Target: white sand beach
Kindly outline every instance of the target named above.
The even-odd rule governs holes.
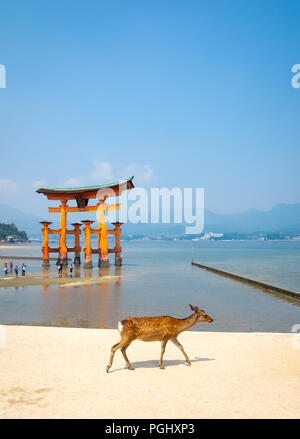
[[[300,418],[300,346],[300,341],[293,345],[293,334],[185,332],[179,338],[192,362],[191,368],[185,364],[181,353],[172,343],[168,343],[164,359],[165,370],[161,370],[157,367],[161,344],[136,341],[127,349],[128,356],[136,370],[130,371],[124,368],[124,360],[118,350],[111,371],[107,374],[105,368],[109,357],[111,345],[119,340],[118,330],[62,328],[26,326],[1,326],[0,371],[0,418],[206,418]]]

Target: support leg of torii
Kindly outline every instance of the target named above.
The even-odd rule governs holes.
[[[100,235],[100,243],[99,262],[99,267],[109,267],[110,265],[108,254],[108,245],[107,232],[106,225],[103,225],[105,226],[101,228]]]
[[[43,237],[43,245],[42,249],[43,257],[43,266],[49,266],[49,250],[48,237],[49,225],[50,225],[53,223],[51,222],[44,221],[46,222],[41,222],[39,223],[43,225],[42,231]]]
[[[67,203],[64,199],[63,201],[62,199],[60,208],[61,212],[60,223],[60,228],[59,249],[59,256],[58,263],[62,263],[64,265],[68,265],[67,251],[66,234],[67,209]]]
[[[74,265],[79,265],[81,264],[80,255],[81,248],[80,245],[80,239],[81,229],[80,231],[81,224],[79,223],[73,223],[74,231],[74,244],[75,254],[74,261]]]
[[[122,223],[117,222],[112,224],[115,226],[115,265],[118,266],[122,265],[122,250],[120,238],[121,236],[121,226],[124,223]]]
[[[98,239],[99,257],[99,267],[107,267],[111,264],[109,262],[108,251],[108,246],[107,229],[105,219],[105,206],[104,201],[100,201],[98,209],[98,221],[99,235]]]
[[[84,264],[84,268],[92,268],[92,259],[91,240],[91,224],[93,224],[93,221],[87,220],[81,222],[86,226],[83,230],[85,234],[85,247],[83,251],[84,255],[85,255]]]

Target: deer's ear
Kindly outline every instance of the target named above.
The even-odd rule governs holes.
[[[196,305],[196,307],[194,307],[194,311],[197,313],[199,313],[199,309]]]
[[[194,311],[195,310],[194,305],[193,307],[190,303],[189,305],[192,311]]]

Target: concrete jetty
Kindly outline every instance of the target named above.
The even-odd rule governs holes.
[[[206,270],[222,276],[227,277],[240,282],[271,292],[294,298],[300,300],[300,293],[289,290],[256,280],[239,275],[211,267],[192,261],[192,265]]]

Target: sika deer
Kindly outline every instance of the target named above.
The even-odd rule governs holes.
[[[213,319],[207,315],[205,311],[201,310],[197,307],[190,305],[190,307],[194,312],[192,315],[184,319],[179,319],[168,316],[150,317],[130,317],[125,319],[118,323],[118,327],[121,337],[120,342],[112,346],[110,360],[106,370],[108,372],[112,365],[115,352],[120,349],[127,365],[130,370],[134,370],[126,354],[126,350],[131,343],[136,339],[144,341],[161,341],[161,354],[159,364],[160,369],[164,369],[162,362],[167,342],[171,340],[182,352],[188,365],[192,365],[182,346],[177,339],[177,336],[182,332],[201,322],[213,322]]]

